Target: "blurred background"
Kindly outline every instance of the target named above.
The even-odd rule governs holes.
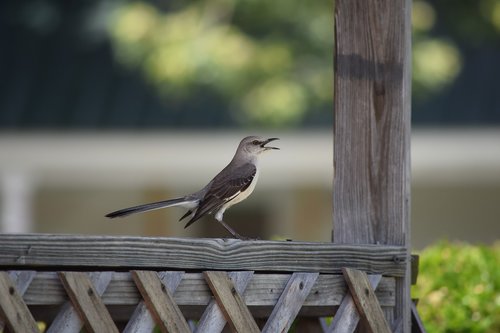
[[[160,1],[80,0],[2,0],[0,10],[0,231],[196,237],[222,237],[228,234],[211,219],[205,219],[186,230],[176,221],[184,212],[176,207],[118,220],[107,220],[104,215],[113,210],[197,191],[229,161],[240,139],[248,134],[279,136],[281,150],[264,156],[260,181],[253,196],[225,214],[226,221],[242,234],[264,238],[279,237],[313,241],[330,241],[332,228],[333,20],[333,1],[261,0]],[[412,247],[419,251],[441,239],[491,245],[500,235],[500,0],[414,0],[413,5],[413,28]],[[500,308],[498,268],[495,280],[482,272],[474,293],[493,290],[492,314]],[[447,298],[447,292],[431,287],[440,292],[427,300],[434,305]],[[462,318],[473,318],[475,311],[469,309]],[[499,262],[499,245],[491,262]]]
[[[333,86],[333,2],[324,0],[308,3],[299,0],[123,1],[4,0],[0,5],[0,122],[1,232],[32,232],[187,236],[225,236],[225,231],[208,219],[187,230],[175,220],[184,213],[176,208],[110,221],[102,217],[111,210],[179,195],[199,189],[229,161],[241,137],[251,134],[280,136],[282,151],[267,155],[256,195],[225,216],[240,232],[264,238],[277,236],[301,240],[330,241],[331,234]],[[413,127],[412,242],[416,250],[443,238],[492,243],[499,235],[500,223],[500,0],[443,1],[413,1]],[[204,164],[200,166],[198,156],[203,156]],[[281,165],[293,166],[283,172]]]

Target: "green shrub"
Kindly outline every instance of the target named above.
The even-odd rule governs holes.
[[[500,241],[492,246],[476,246],[460,243],[441,242],[424,250],[420,255],[420,265],[417,285],[413,287],[412,296],[420,299],[417,307],[426,329],[431,332],[500,332]]]

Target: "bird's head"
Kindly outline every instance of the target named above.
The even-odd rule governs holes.
[[[240,149],[252,154],[256,155],[269,150],[280,150],[276,147],[268,146],[266,145],[271,142],[280,139],[278,138],[266,138],[255,136],[248,136],[241,140],[238,150]]]

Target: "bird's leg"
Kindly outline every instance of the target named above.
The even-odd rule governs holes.
[[[223,219],[216,219],[227,231],[233,235],[233,237],[237,238],[241,240],[249,240],[249,238],[242,236],[239,234],[222,220]]]

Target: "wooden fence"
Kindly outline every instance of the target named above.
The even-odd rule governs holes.
[[[397,322],[391,329],[383,314],[383,309],[394,309],[396,302],[395,294],[396,278],[405,275],[405,247],[368,245],[338,245],[331,243],[317,243],[207,239],[190,239],[29,234],[25,235],[0,235],[0,318],[14,332],[37,332],[36,321],[42,321],[48,324],[47,332],[79,332],[83,326],[90,332],[151,332],[156,324],[163,332],[221,332],[226,325],[237,332],[286,332],[295,320],[295,332],[353,332],[361,318],[373,332],[398,331]]]
[[[150,332],[155,322],[163,332],[220,332],[226,325],[236,332],[286,332],[298,315],[295,331],[353,332],[361,319],[361,332],[409,332],[418,325],[411,326],[411,311],[415,312],[410,297],[410,125],[411,85],[411,0],[335,0],[334,144],[333,243],[317,243],[217,240],[56,236],[44,235],[0,235],[0,302],[1,316],[11,330],[22,333],[36,331],[34,318],[50,322],[49,332],[78,332],[83,325],[91,332],[116,332],[121,322],[125,322],[123,329],[128,332]],[[317,319],[332,316],[331,321]]]

